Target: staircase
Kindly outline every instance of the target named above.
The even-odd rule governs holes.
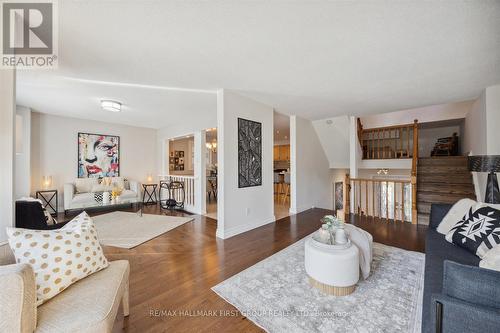
[[[454,203],[460,199],[467,198],[476,199],[471,172],[467,168],[467,156],[444,156],[442,157],[427,157],[418,159],[417,178],[417,201],[418,223],[428,225],[431,203]]]

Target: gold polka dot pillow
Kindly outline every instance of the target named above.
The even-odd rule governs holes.
[[[10,246],[15,256],[17,263],[23,263],[30,264],[34,269],[37,289],[37,305],[40,305],[64,290],[77,281],[108,266],[108,262],[104,255],[98,240],[96,229],[90,217],[84,211],[60,229],[54,230],[35,230],[16,228],[7,228]]]

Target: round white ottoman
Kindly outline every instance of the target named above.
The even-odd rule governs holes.
[[[337,249],[333,246],[321,243],[310,237],[305,241],[305,268],[308,275],[310,284],[315,287],[326,293],[338,296],[343,296],[351,294],[355,289],[356,284],[359,279],[359,249],[352,243],[350,247],[343,249]]]

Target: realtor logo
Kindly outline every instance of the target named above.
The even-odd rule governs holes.
[[[2,30],[1,36],[2,40],[2,57],[1,68],[21,67],[30,68],[53,68],[57,66],[57,54],[56,56],[57,42],[56,35],[57,29],[56,2],[49,0],[36,2],[2,1],[1,6]]]

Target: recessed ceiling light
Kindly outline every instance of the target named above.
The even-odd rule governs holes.
[[[103,110],[113,112],[120,112],[122,104],[119,102],[111,100],[101,100],[101,106]]]

